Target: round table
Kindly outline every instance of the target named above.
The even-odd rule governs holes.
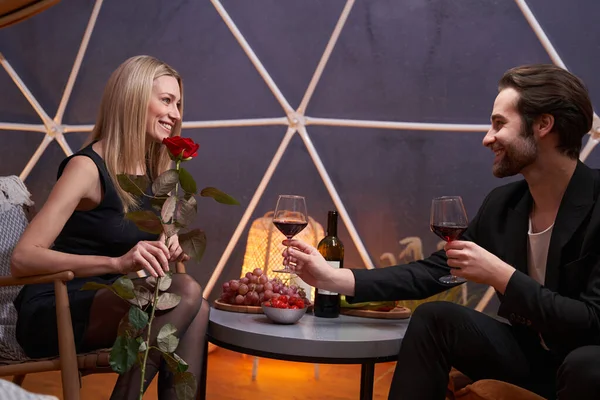
[[[281,325],[273,323],[263,314],[253,314],[230,312],[211,308],[207,337],[208,341],[224,348],[238,352],[256,356],[282,360],[326,364],[361,364],[360,400],[373,399],[374,364],[396,360],[409,320],[377,319],[347,316],[341,315],[338,319],[318,318],[309,313],[294,325]],[[200,383],[199,399],[205,399],[206,374],[204,373]]]

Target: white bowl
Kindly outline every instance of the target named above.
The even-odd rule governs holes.
[[[276,323],[283,324],[293,324],[300,320],[306,313],[308,306],[301,309],[284,309],[271,307],[262,305],[262,309],[265,315],[272,321]]]

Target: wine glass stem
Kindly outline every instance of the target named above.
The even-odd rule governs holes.
[[[289,257],[289,252],[290,246],[287,246],[286,251],[287,256],[288,254],[288,259]],[[289,262],[288,260],[288,265],[285,265],[285,268],[289,268]]]

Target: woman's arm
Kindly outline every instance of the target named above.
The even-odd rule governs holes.
[[[118,272],[116,260],[110,257],[74,255],[60,252],[49,249],[52,244],[72,214],[82,202],[99,203],[102,195],[102,189],[98,170],[93,161],[87,157],[74,157],[67,164],[63,173],[52,190],[45,204],[26,229],[13,252],[11,263],[11,272],[14,277],[22,277],[34,275],[54,273],[65,270],[72,270],[76,276],[90,276]]]
[[[11,262],[11,272],[13,277],[22,277],[54,273],[70,269],[78,277],[95,276],[110,273],[125,273],[142,269],[148,270],[153,276],[162,275],[164,270],[168,270],[169,251],[164,244],[157,242],[140,242],[126,254],[117,258],[69,254],[49,249],[72,214],[77,209],[89,209],[100,203],[103,194],[98,170],[94,162],[87,157],[78,156],[69,160],[62,174],[50,194],[45,204],[26,229],[13,252]]]

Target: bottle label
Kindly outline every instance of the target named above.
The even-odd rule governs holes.
[[[339,269],[340,267],[340,261],[327,261],[327,262],[332,268]],[[318,293],[320,294],[327,295],[338,295],[338,293],[332,292],[326,290],[320,289],[318,289]]]

